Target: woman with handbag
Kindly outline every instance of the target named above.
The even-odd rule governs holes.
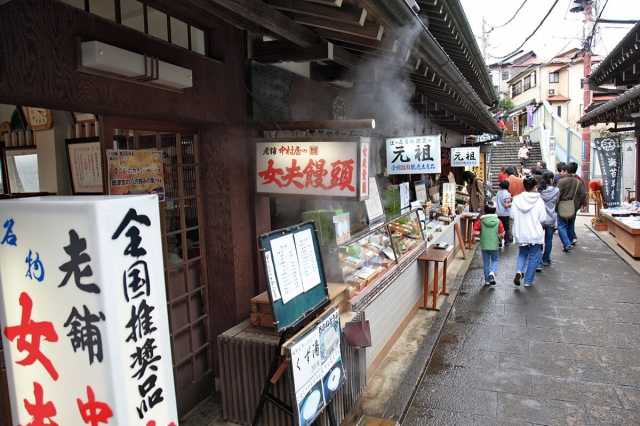
[[[575,228],[575,222],[576,214],[586,197],[586,193],[580,181],[574,178],[569,165],[562,165],[560,172],[562,176],[558,182],[557,187],[560,191],[560,198],[557,205],[557,216],[558,233],[563,244],[563,251],[568,252],[572,247],[572,241],[576,239]]]

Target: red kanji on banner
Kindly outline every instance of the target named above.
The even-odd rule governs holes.
[[[331,178],[331,183],[329,189],[336,187],[340,187],[340,190],[348,189],[349,191],[354,192],[355,188],[351,184],[354,168],[354,160],[350,160],[342,161],[339,160],[330,164],[332,165]]]
[[[154,420],[150,420],[146,425],[147,426],[156,426],[156,422]],[[167,426],[178,426],[173,422],[172,422]]]
[[[91,387],[87,385],[87,392],[88,400],[86,404],[78,397],[77,402],[80,413],[84,422],[93,426],[98,426],[99,423],[108,423],[108,419],[114,415],[107,403],[96,401],[94,393]]]
[[[26,366],[31,365],[36,361],[39,361],[54,380],[58,380],[58,374],[50,360],[40,351],[41,338],[50,342],[58,342],[58,337],[51,322],[36,322],[31,319],[31,315],[33,304],[32,300],[26,292],[22,292],[19,298],[19,302],[22,308],[21,324],[16,326],[9,326],[5,327],[4,332],[5,336],[12,342],[17,336],[17,348],[19,352],[27,351],[28,354],[26,358],[15,363]],[[27,341],[27,336],[31,337]]]
[[[278,175],[283,175],[283,170],[280,168],[273,168],[274,162],[272,159],[268,160],[268,165],[267,170],[262,171],[257,174],[265,180],[262,183],[262,185],[270,184],[271,183],[275,183],[277,186],[282,187],[282,182],[278,179]]]
[[[24,405],[29,415],[32,415],[32,421],[24,426],[59,426],[50,418],[57,414],[56,408],[52,402],[43,403],[43,387],[38,383],[34,381],[34,392],[35,402],[32,404],[27,401],[27,399],[24,399]],[[43,422],[47,419],[47,423]]]

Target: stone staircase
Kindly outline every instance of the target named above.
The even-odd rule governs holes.
[[[491,147],[491,156],[490,181],[495,192],[499,191],[499,183],[497,177],[501,167],[515,166],[520,168],[520,162],[518,156],[518,152],[522,144],[518,138],[512,137],[504,137],[501,143]],[[542,161],[540,146],[539,142],[533,140],[533,148],[530,153],[530,157],[527,164],[528,167],[534,166],[538,161]]]

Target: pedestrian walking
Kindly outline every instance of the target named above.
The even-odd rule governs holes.
[[[566,163],[562,162],[560,162],[556,164],[557,171],[554,175],[554,186],[557,186],[558,181],[559,181],[562,176],[561,170],[562,168]]]
[[[476,177],[474,173],[470,171],[465,171],[462,175],[462,180],[466,183],[469,196],[470,210],[472,212],[479,212],[482,216],[485,200],[485,195],[484,184],[482,180]]]
[[[563,251],[568,252],[577,241],[575,230],[575,221],[576,215],[586,196],[586,192],[580,181],[574,178],[572,173],[573,167],[568,164],[564,164],[561,169],[562,176],[558,182],[557,187],[560,191],[560,197],[557,210],[558,214],[557,219],[558,232],[563,244]]]
[[[511,196],[512,201],[516,196],[520,194],[524,191],[523,180],[515,175],[516,171],[516,167],[509,167],[505,170],[508,176],[507,181],[509,182],[508,191]],[[513,218],[511,217],[509,218],[510,223],[508,237],[509,242],[513,242],[514,237],[513,232],[514,227],[513,224]]]
[[[481,219],[476,221],[473,228],[473,233],[474,237],[479,238],[483,260],[485,285],[495,285],[498,265],[498,250],[500,241],[504,239],[505,231],[502,223],[498,218],[496,214],[496,204],[491,200],[484,205],[484,214]]]
[[[512,200],[511,195],[508,190],[510,184],[508,180],[502,180],[499,184],[500,189],[496,195],[496,213],[498,218],[501,222],[505,231],[505,237],[503,240],[503,246],[509,246],[513,241],[513,237],[510,232],[510,215]]]
[[[577,173],[578,169],[578,164],[575,162],[571,162],[567,164],[569,164],[571,168],[570,170],[573,175],[573,177],[580,181],[582,185],[585,190],[585,194],[588,191],[587,186],[583,178]],[[588,212],[588,197],[585,197],[580,211],[584,213],[584,212]]]
[[[525,142],[520,149],[519,148],[518,157],[520,161],[520,165],[524,168],[525,168],[530,155],[530,152]]]
[[[557,205],[560,195],[560,190],[553,186],[554,173],[546,171],[541,175],[541,179],[537,186],[537,189],[545,205],[546,214],[546,218],[542,223],[545,233],[544,244],[544,248],[539,266],[540,271],[542,266],[549,266],[551,262],[550,256],[552,249],[553,235],[555,230],[557,217],[556,211]]]
[[[512,204],[511,213],[514,225],[513,233],[519,248],[514,285],[519,286],[524,277],[524,286],[528,287],[534,284],[536,269],[540,262],[541,251],[545,236],[542,224],[546,219],[546,214],[544,202],[536,190],[536,181],[531,177],[526,177],[523,182],[525,192],[515,197]]]
[[[498,182],[500,182],[503,180],[507,179],[506,169],[507,168],[503,166],[498,173]]]
[[[524,144],[527,148],[527,149],[531,150],[533,147],[533,145],[529,135],[526,135],[524,138]]]

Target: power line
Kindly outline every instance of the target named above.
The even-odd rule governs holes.
[[[493,31],[495,29],[501,28],[505,26],[515,19],[515,18],[519,12],[527,2],[529,0],[524,0],[522,4],[516,11],[512,18],[508,20],[505,24],[497,26],[491,26],[491,30],[487,32],[489,32]]]
[[[555,1],[545,16],[539,24],[531,34],[525,39],[523,43],[512,52],[506,55],[498,57],[497,56],[489,55],[493,58],[498,59],[503,59],[508,57],[512,55],[522,48],[526,42],[534,36],[537,31],[542,25],[551,13],[557,4],[559,0],[555,0]]]
[[[587,49],[588,47],[589,51],[591,50],[591,46],[594,34],[596,30],[598,22],[599,22],[603,12],[607,5],[609,0],[606,0],[604,5],[601,9],[595,21],[590,35],[587,40],[588,42]]]

